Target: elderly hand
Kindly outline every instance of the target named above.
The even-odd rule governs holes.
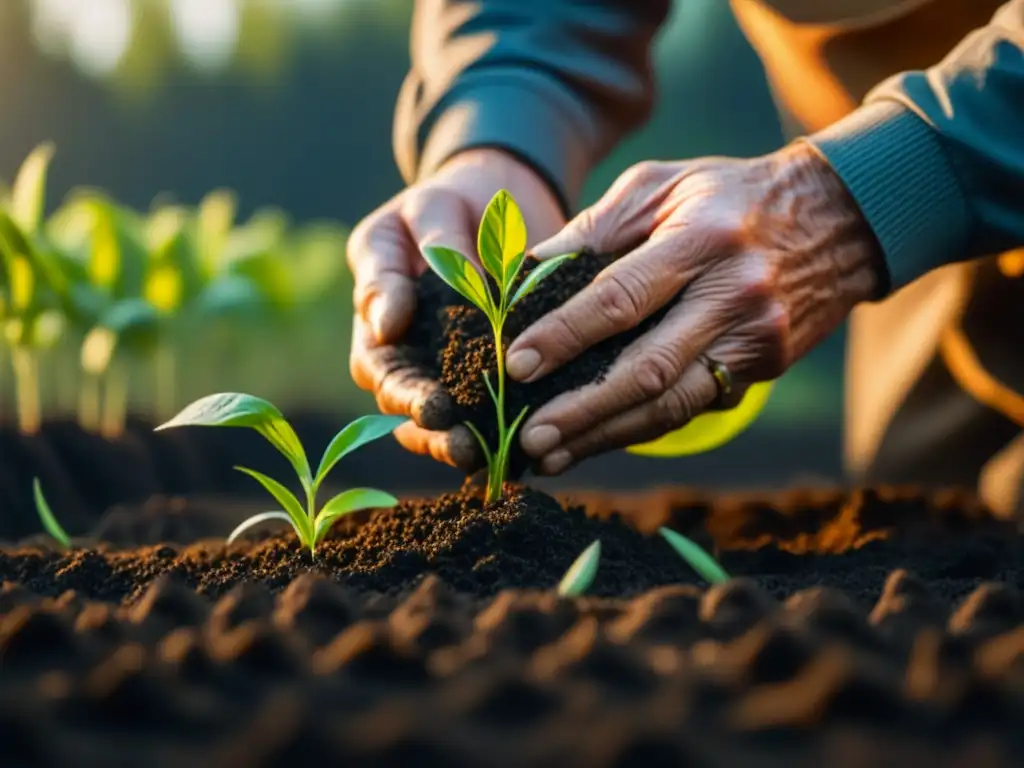
[[[602,340],[633,327],[681,295],[662,321],[623,352],[603,381],[556,398],[530,416],[521,433],[522,448],[536,459],[543,474],[558,474],[583,458],[656,438],[683,425],[714,403],[719,392],[715,377],[697,358],[700,353],[727,366],[738,387],[776,378],[841,323],[856,303],[873,297],[886,277],[879,246],[857,207],[834,172],[811,145],[799,141],[769,156],[743,160],[715,158],[681,162],[650,162],[637,165],[622,175],[597,204],[579,214],[563,231],[533,249],[539,259],[588,247],[602,253],[625,253],[578,295],[525,330],[508,348],[507,371],[512,378],[526,382],[537,380]]]
[[[520,204],[533,243],[554,234],[566,223],[557,201],[545,182],[535,172],[506,153],[488,148],[460,152],[431,177],[409,187],[363,220],[354,230],[348,242],[348,262],[354,276],[354,316],[350,367],[353,378],[359,387],[373,392],[382,413],[409,416],[413,421],[398,428],[394,435],[405,448],[470,471],[482,465],[478,444],[465,427],[450,423],[455,411],[440,384],[404,357],[397,346],[415,314],[416,280],[426,267],[420,250],[423,245],[441,243],[468,255],[476,254],[477,226],[487,204],[500,188],[508,189]]]

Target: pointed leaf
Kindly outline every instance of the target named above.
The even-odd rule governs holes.
[[[482,310],[490,317],[493,313],[493,302],[483,277],[470,261],[456,251],[442,246],[424,246],[423,251],[424,257],[431,269],[451,287]]]
[[[531,292],[545,279],[564,263],[576,257],[575,253],[562,255],[543,261],[530,271],[519,287],[508,305],[509,309]]]
[[[48,168],[55,150],[53,143],[47,142],[36,147],[26,158],[20,168],[11,191],[11,215],[20,227],[28,233],[35,233],[40,230],[44,215]]]
[[[588,590],[592,584],[596,575],[600,559],[601,549],[600,539],[596,540],[582,552],[566,572],[557,589],[559,595],[567,597],[579,596]]]
[[[37,513],[46,531],[65,548],[70,546],[70,538],[56,519],[43,494],[39,478],[33,478],[33,494]]]
[[[503,289],[507,284],[503,282],[506,268],[526,248],[527,232],[521,211],[512,196],[505,190],[499,190],[490,201],[482,217],[478,233],[478,250],[482,263]]]
[[[319,486],[336,463],[347,454],[368,443],[390,434],[399,426],[409,420],[405,417],[371,414],[354,420],[337,433],[325,450],[314,478],[314,488]]]
[[[257,471],[240,466],[235,469],[254,478],[282,505],[298,535],[303,546],[309,546],[312,540],[312,524],[301,503],[287,488],[275,480]]]
[[[502,287],[503,285],[503,295],[507,296],[507,294],[517,277],[526,258],[525,252],[520,252],[517,256],[504,265]]]
[[[400,500],[389,494],[375,489],[363,488],[354,488],[340,493],[329,500],[317,515],[315,527],[315,542],[319,542],[323,536],[339,518],[348,514],[367,509],[380,508],[389,508],[397,505]]]
[[[13,273],[17,268],[11,263],[23,258],[31,274],[33,286],[29,291],[30,296],[29,303],[38,304],[37,297],[41,292],[40,287],[46,287],[60,298],[68,293],[69,282],[64,272],[52,257],[51,253],[36,246],[6,211],[0,209],[0,245],[8,255],[8,267]],[[10,281],[15,282],[13,275]]]
[[[489,472],[493,472],[493,468],[494,456],[484,437],[475,425],[467,421],[463,423],[470,431],[475,438],[482,449]]]
[[[713,557],[697,544],[688,538],[666,527],[660,527],[659,533],[695,571],[710,583],[718,583],[727,581],[729,576]]]
[[[267,401],[249,394],[228,392],[209,395],[190,404],[169,421],[157,427],[157,431],[174,427],[195,426],[249,427],[255,429],[288,459],[305,485],[312,484],[311,472],[305,452],[296,434],[277,408]]]
[[[286,513],[282,511],[269,511],[254,515],[244,521],[235,528],[226,539],[226,543],[230,544],[241,534],[247,530],[257,525],[272,519],[282,520],[288,522],[295,531],[301,542],[303,535],[301,531],[297,529],[291,517]]]

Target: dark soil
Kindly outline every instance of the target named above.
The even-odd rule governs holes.
[[[472,422],[492,445],[496,444],[497,434],[494,406],[484,383],[484,374],[490,372],[493,384],[496,365],[493,332],[485,315],[428,270],[418,281],[417,313],[406,339],[407,354],[436,376],[451,396],[459,411],[456,416],[438,417]],[[667,308],[630,331],[613,337],[591,348],[587,353],[536,382],[525,385],[506,379],[506,416],[511,420],[526,405],[533,411],[560,394],[600,380],[625,348],[659,321]],[[504,327],[506,346],[529,326],[585,288],[616,257],[583,252],[575,259],[563,265],[531,294],[514,307]],[[510,477],[519,478],[528,466],[528,459],[516,440],[511,456]],[[530,258],[524,267],[521,279],[539,263]]]
[[[127,548],[134,533],[145,544],[159,534],[160,505],[152,504],[134,529],[121,510],[103,525],[124,544],[62,553],[26,543],[0,552],[0,731],[4,739],[4,765],[228,766],[317,764],[519,766],[1019,765],[1024,749],[1024,609],[1021,541],[1013,529],[958,493],[925,497],[910,490],[802,492],[765,496],[714,497],[667,491],[632,497],[581,497],[565,511],[543,494],[516,487],[505,502],[486,509],[472,495],[455,494],[346,522],[311,562],[289,535],[266,533],[226,548],[221,540]],[[660,539],[642,536],[662,523],[719,547],[732,581],[707,589]],[[560,600],[551,589],[578,552],[599,535],[604,555],[592,598]],[[243,510],[213,516],[184,504],[164,504],[173,535],[211,535]]]

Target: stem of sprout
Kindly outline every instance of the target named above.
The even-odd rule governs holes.
[[[497,367],[497,387],[496,410],[498,434],[498,447],[494,454],[495,466],[489,474],[488,485],[487,501],[492,502],[500,499],[507,460],[507,453],[504,449],[506,431],[505,404],[505,367],[501,327],[497,327],[495,331],[495,343]]]
[[[10,352],[15,378],[15,393],[17,418],[20,431],[25,434],[37,434],[41,426],[41,420],[39,390],[39,374],[38,357],[34,349],[18,345],[12,347]]]
[[[86,372],[82,378],[78,404],[78,418],[80,426],[87,431],[96,432],[99,428],[101,404],[101,380],[100,376]]]
[[[100,433],[104,438],[113,439],[122,435],[125,429],[127,406],[127,377],[123,366],[115,362],[110,367],[107,372],[103,396],[103,408],[100,427]]]
[[[173,349],[165,342],[159,345],[154,354],[153,360],[154,374],[154,407],[156,414],[161,422],[166,420],[175,413],[176,389],[176,362]]]

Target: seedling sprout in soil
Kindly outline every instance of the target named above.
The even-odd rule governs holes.
[[[710,584],[726,582],[730,578],[722,567],[702,548],[690,539],[670,529],[663,527],[658,532],[687,563],[696,572]],[[590,588],[597,574],[601,553],[601,544],[599,538],[586,548],[567,570],[557,588],[558,595],[565,597],[574,597],[582,595]]]
[[[363,509],[394,507],[399,501],[383,491],[366,488],[349,489],[334,496],[317,511],[316,494],[324,479],[338,461],[361,446],[389,434],[407,420],[401,417],[368,414],[353,421],[336,434],[325,450],[315,474],[311,470],[306,453],[297,435],[278,409],[266,400],[243,393],[219,393],[202,398],[189,405],[169,421],[155,429],[159,430],[187,426],[249,427],[256,430],[288,460],[295,470],[305,494],[305,505],[281,483],[257,471],[243,467],[235,468],[257,480],[283,507],[283,511],[269,511],[252,516],[239,525],[228,537],[229,544],[247,529],[271,519],[285,520],[292,526],[303,547],[307,547],[314,558],[316,547],[337,520],[346,515]]]
[[[500,498],[508,467],[512,441],[527,412],[525,406],[511,423],[507,422],[505,410],[505,355],[503,341],[503,327],[510,310],[562,264],[577,254],[565,254],[542,262],[529,273],[517,288],[513,290],[526,257],[527,232],[521,212],[511,195],[506,190],[500,190],[489,203],[481,220],[478,232],[478,254],[487,276],[483,275],[465,255],[444,246],[424,246],[423,251],[426,262],[442,280],[481,310],[490,322],[494,338],[496,361],[496,387],[491,383],[489,373],[484,373],[484,382],[495,405],[498,445],[491,449],[478,428],[470,422],[466,424],[478,441],[484,454],[488,470],[486,501],[492,502]]]
[[[38,478],[33,478],[33,495],[36,509],[45,530],[65,549],[70,547],[71,542],[69,537],[57,520],[45,498]]]

